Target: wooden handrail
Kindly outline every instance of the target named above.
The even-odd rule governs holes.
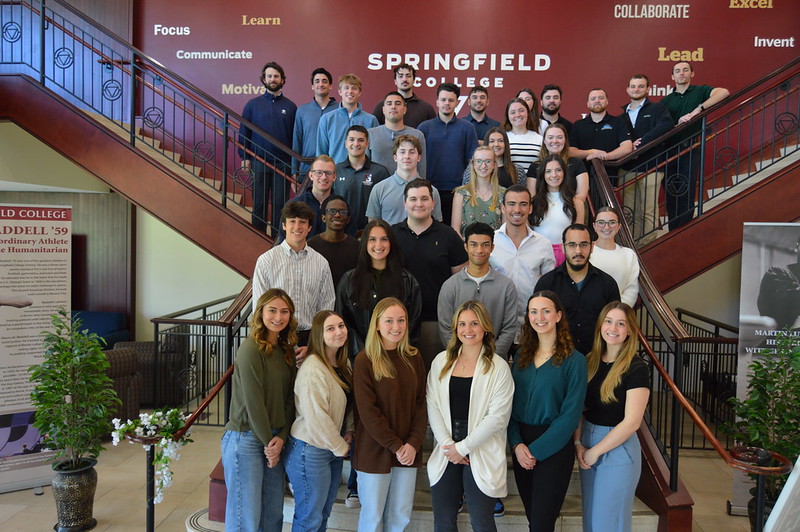
[[[792,463],[789,459],[771,451],[772,458],[782,465],[776,466],[761,466],[753,465],[747,461],[734,457],[721,443],[692,407],[684,395],[677,387],[655,354],[640,330],[639,337],[641,346],[645,351],[662,379],[667,385],[681,406],[714,449],[725,462],[729,466],[747,473],[763,475],[782,475],[791,471]]]
[[[204,399],[201,403],[190,415],[187,419],[184,427],[173,435],[173,439],[177,441],[184,436],[194,423],[220,392],[231,378],[234,370],[234,366],[232,363],[228,368],[223,376]]]
[[[755,81],[714,105],[706,109],[688,122],[677,126],[663,135],[641,146],[635,151],[621,158],[607,162],[612,166],[620,166],[636,158],[638,153],[643,153],[652,147],[659,145],[715,111],[748,93],[762,84],[769,83],[769,86],[765,88],[763,92],[770,90],[778,86],[787,80],[783,78],[779,80],[776,78],[800,64],[800,56],[796,59]],[[748,103],[758,95],[756,95],[740,102],[739,107]]]
[[[691,317],[714,326],[728,331],[734,333],[739,334],[739,328],[722,322],[709,317],[704,316],[700,314],[688,310],[681,307],[676,307],[675,311],[679,313],[684,314]]]

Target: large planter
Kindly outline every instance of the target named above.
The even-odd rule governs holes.
[[[84,459],[85,467],[73,470],[64,470],[60,468],[65,462],[57,462],[53,468],[56,473],[52,483],[52,488],[56,504],[58,522],[53,528],[58,532],[78,532],[94,528],[98,522],[93,517],[93,507],[94,497],[97,485],[97,473],[94,467],[98,461],[90,459]]]

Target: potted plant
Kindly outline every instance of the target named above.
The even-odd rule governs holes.
[[[56,475],[52,484],[58,516],[57,532],[70,532],[92,529],[97,523],[92,516],[94,495],[97,483],[96,458],[103,448],[100,440],[111,432],[110,414],[120,402],[105,371],[110,367],[97,336],[81,329],[81,321],[77,319],[73,322],[65,310],[61,309],[51,316],[53,331],[44,331],[45,354],[42,363],[31,367],[30,380],[36,383],[30,397],[36,410],[34,425],[42,435],[44,446],[57,451],[56,458],[64,458],[52,464]]]
[[[775,347],[762,350],[749,365],[750,377],[747,387],[747,397],[743,400],[734,397],[730,400],[737,421],[721,427],[744,446],[759,448],[780,454],[794,462],[800,454],[800,418],[795,414],[800,403],[800,338],[790,331],[781,331],[775,338]],[[787,479],[786,475],[765,476],[766,509],[770,509],[776,500]],[[754,513],[751,517],[751,523],[755,523]],[[754,500],[750,503],[754,508]]]

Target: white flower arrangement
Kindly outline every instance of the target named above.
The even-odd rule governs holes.
[[[177,408],[159,410],[152,413],[140,413],[139,418],[122,423],[120,419],[113,419],[112,443],[115,447],[121,440],[127,438],[131,444],[140,443],[147,452],[152,444],[156,445],[153,465],[155,469],[155,493],[153,502],[157,504],[163,501],[165,489],[173,484],[173,474],[170,468],[171,461],[180,459],[179,449],[192,441],[188,436],[190,431],[186,432],[180,439],[175,440],[174,435],[184,427],[187,416]]]

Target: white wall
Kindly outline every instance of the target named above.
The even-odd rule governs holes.
[[[672,309],[680,307],[737,327],[739,323],[739,313],[741,274],[741,253],[737,255],[686,283],[665,295],[665,299]]]
[[[137,208],[136,265],[136,340],[149,340],[153,339],[153,326],[150,319],[240,292],[247,280],[212,256],[155,218]]]

